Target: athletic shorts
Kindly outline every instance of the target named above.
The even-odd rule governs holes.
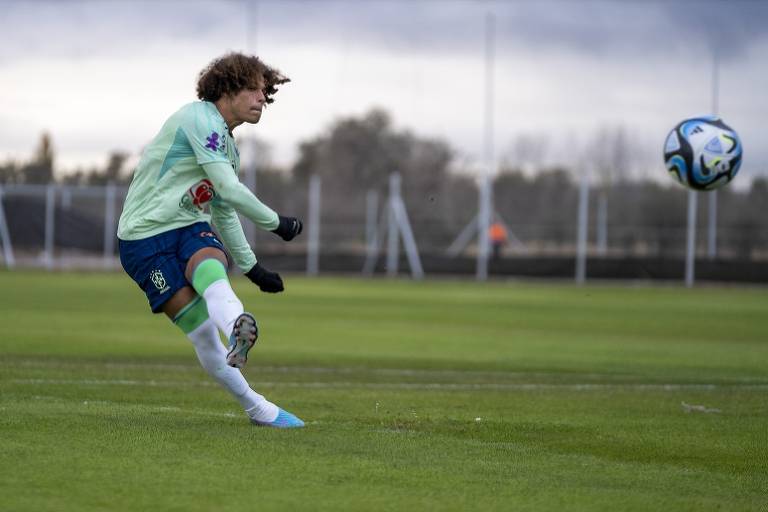
[[[217,238],[209,224],[205,222],[199,222],[185,227],[176,229],[143,239],[135,240],[119,240],[120,261],[124,269],[145,293],[153,313],[159,313],[163,304],[182,288],[191,285],[184,276],[188,260],[199,250],[208,247],[214,247],[226,253],[222,244]]]

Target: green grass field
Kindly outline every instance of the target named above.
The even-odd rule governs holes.
[[[308,422],[305,429],[287,432],[250,426],[234,401],[200,370],[190,343],[164,317],[150,315],[141,291],[123,274],[0,273],[0,511],[176,510],[181,511],[249,510],[566,510],[647,511],[768,510],[768,291],[764,288],[711,287],[586,286],[555,284],[313,279],[287,275],[287,293],[267,296],[240,278],[234,284],[245,305],[260,319],[261,339],[245,372],[253,387]]]

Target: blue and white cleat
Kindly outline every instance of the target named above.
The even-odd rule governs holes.
[[[242,368],[245,364],[247,360],[247,355],[250,350],[255,344],[258,337],[258,329],[255,318],[250,313],[244,312],[235,321],[232,333],[229,338],[230,344],[230,349],[226,358],[227,365],[237,368]]]
[[[305,423],[300,419],[291,413],[279,408],[279,412],[277,418],[271,422],[265,422],[251,419],[251,422],[256,425],[278,428],[300,428],[305,426]]]

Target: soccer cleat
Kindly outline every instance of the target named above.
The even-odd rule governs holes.
[[[247,360],[247,354],[254,345],[258,337],[258,329],[255,318],[249,313],[245,312],[236,319],[230,339],[230,349],[227,355],[226,360],[228,365],[237,368],[242,368],[245,364]]]
[[[300,428],[305,426],[304,422],[293,414],[286,411],[279,407],[279,412],[277,418],[271,422],[265,422],[251,419],[251,422],[256,425],[278,428]]]

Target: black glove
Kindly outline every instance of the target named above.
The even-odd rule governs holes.
[[[279,216],[279,224],[277,228],[271,231],[280,236],[285,241],[289,241],[301,233],[303,227],[302,223],[298,218]]]
[[[284,288],[283,282],[279,274],[268,270],[256,263],[245,275],[255,284],[259,286],[260,290],[264,292],[273,293],[282,292]]]

